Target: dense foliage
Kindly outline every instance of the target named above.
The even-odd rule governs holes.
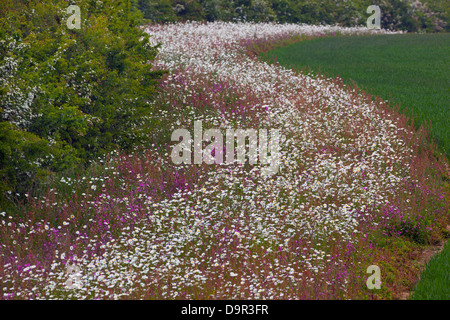
[[[263,22],[272,21],[293,23],[326,24],[337,24],[345,26],[351,26],[365,24],[369,16],[366,12],[368,5],[379,5],[382,13],[381,25],[384,29],[397,29],[411,31],[420,31],[435,32],[449,29],[449,2],[444,0],[421,1],[417,0],[336,0],[193,0],[138,0],[136,3],[146,18],[154,22],[167,22],[191,20],[224,21],[252,21]]]
[[[72,13],[67,11],[70,2],[59,0],[44,1],[28,0],[2,0],[0,15],[0,193],[7,197],[27,190],[43,177],[55,172],[75,167],[116,148],[127,149],[145,137],[143,117],[150,107],[161,72],[152,71],[151,63],[157,52],[157,47],[150,46],[147,34],[137,27],[141,23],[142,15],[127,1],[95,1],[81,0],[72,2],[81,8],[81,29],[69,29],[67,22]]]

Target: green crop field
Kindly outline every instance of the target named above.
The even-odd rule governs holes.
[[[286,67],[293,67],[331,76],[339,76],[347,82],[353,80],[361,87],[372,94],[377,95],[413,114],[418,124],[431,120],[432,128],[432,135],[448,156],[450,151],[450,33],[442,34],[411,34],[329,37],[300,42],[275,50],[263,55],[263,59],[270,60],[276,58],[279,63]]]
[[[411,299],[416,300],[426,300],[430,299],[435,300],[446,300],[450,299],[450,244],[448,241],[443,251],[440,254],[433,257],[427,265],[426,269],[421,276],[421,280],[414,289]]]

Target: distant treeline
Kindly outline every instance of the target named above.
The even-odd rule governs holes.
[[[401,0],[271,0],[134,0],[134,4],[143,12],[145,18],[155,23],[193,20],[198,21],[244,21],[317,24],[338,24],[344,26],[364,25],[370,15],[366,11],[369,5],[378,5],[381,10],[381,24],[383,29],[398,30],[405,30],[411,32],[437,32],[449,30],[449,18],[450,0],[429,0],[425,1]]]

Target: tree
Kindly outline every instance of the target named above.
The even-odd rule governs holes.
[[[174,22],[178,19],[169,0],[139,0],[137,7],[141,10],[143,14],[145,19],[148,19],[152,22],[160,23],[169,22]]]
[[[172,0],[172,6],[175,13],[180,20],[185,21],[199,21],[204,20],[205,16],[204,13],[203,8],[197,0]]]
[[[22,190],[38,181],[43,172],[50,173],[83,164],[114,149],[128,149],[145,138],[146,134],[140,126],[153,100],[162,71],[151,71],[151,63],[157,52],[157,47],[149,46],[149,36],[138,27],[142,18],[140,12],[133,9],[130,1],[113,0],[106,2],[83,0],[76,1],[81,13],[81,29],[69,29],[68,24],[67,2],[63,0],[40,1],[36,0],[4,0],[0,14],[0,124],[3,130],[0,140],[0,154],[2,167],[0,178],[3,189]]]
[[[204,9],[204,14],[207,21],[231,21],[235,15],[234,2],[229,0],[202,0],[201,3]]]

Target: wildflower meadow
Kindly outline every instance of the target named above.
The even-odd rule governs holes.
[[[299,72],[259,60],[258,54],[280,45],[315,37],[342,35],[386,34],[391,31],[364,28],[271,23],[190,22],[142,26],[152,46],[160,45],[151,70],[165,70],[157,95],[143,121],[149,140],[129,152],[112,151],[92,162],[88,169],[53,179],[40,194],[25,194],[26,201],[19,202],[17,211],[3,210],[0,217],[0,299],[375,299],[396,298],[404,283],[415,277],[407,261],[419,246],[439,241],[449,218],[448,163],[436,150],[425,129],[415,130],[406,116],[381,99],[370,95],[354,86],[345,85],[342,80]],[[179,140],[172,140],[172,134],[180,128],[189,131],[193,140],[195,122],[203,124],[203,133],[212,128],[226,136],[227,130],[279,131],[277,170],[271,175],[263,174],[265,163],[233,160],[219,163],[205,161],[223,149],[208,147],[208,138],[197,146],[183,145],[193,158],[196,147],[200,162],[174,163],[171,155]],[[369,289],[367,268],[376,265],[381,271],[379,289]]]

